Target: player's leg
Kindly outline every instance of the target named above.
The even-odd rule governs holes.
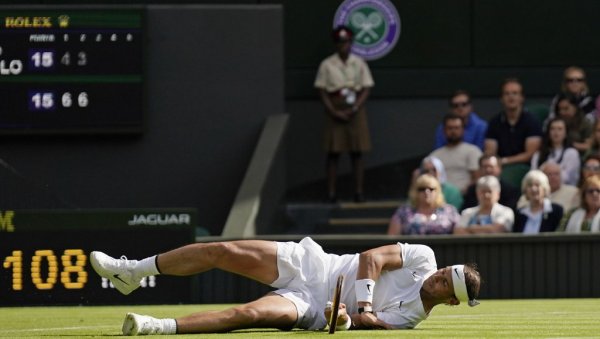
[[[276,328],[286,330],[292,329],[297,320],[297,311],[295,305],[289,300],[274,293],[269,294],[255,301],[221,311],[213,311],[201,312],[175,319],[175,323],[172,319],[160,319],[129,313],[126,317],[123,326],[123,334],[128,335],[151,334],[173,334],[175,330],[178,334],[193,333],[216,333],[248,328]],[[176,324],[176,329],[172,326],[165,326],[169,321]]]
[[[192,314],[188,316],[176,319],[178,329],[178,333],[221,332],[229,331],[237,329],[250,328],[275,328],[287,330],[291,329],[296,322],[297,318],[297,311],[295,305],[289,300],[274,293],[271,293],[255,301],[218,312]]]
[[[159,255],[157,259],[158,270],[163,274],[170,275],[185,276],[204,272],[215,268],[241,275],[266,284],[270,284],[278,278],[277,261],[277,243],[272,241],[252,240],[239,240],[241,241],[206,243],[196,243],[181,247]]]
[[[100,252],[91,252],[90,261],[97,273],[103,277],[108,278],[121,293],[128,294],[139,287],[141,279],[147,276],[161,274],[184,276],[199,273],[216,268],[244,276],[269,285],[278,278],[277,261],[277,244],[271,241],[251,240],[240,240],[242,241],[206,243],[196,243],[181,247],[159,255],[146,258],[140,261],[123,259],[116,259]]]

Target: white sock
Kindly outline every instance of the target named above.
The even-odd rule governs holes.
[[[160,319],[162,323],[162,329],[161,334],[176,334],[177,331],[175,319],[172,319],[168,318],[166,319]]]
[[[156,265],[156,259],[157,255],[156,255],[149,257],[142,260],[138,262],[135,268],[137,275],[139,275],[142,277],[157,275],[161,274],[160,273]]]

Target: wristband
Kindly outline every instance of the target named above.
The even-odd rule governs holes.
[[[374,313],[373,312],[372,306],[366,306],[362,307],[359,307],[358,309],[358,313],[361,314],[366,312],[370,313]]]
[[[363,279],[359,280],[356,280],[355,284],[356,302],[365,302],[372,303],[373,297],[373,293],[375,285],[375,281],[371,279]]]
[[[351,326],[352,321],[351,320],[348,316],[348,319],[345,324],[337,325],[336,327],[336,331],[344,331],[348,330]]]

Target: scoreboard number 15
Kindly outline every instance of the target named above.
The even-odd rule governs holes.
[[[60,261],[62,265],[62,271],[59,267],[59,262],[53,250],[36,250],[30,261],[30,270],[31,280],[37,289],[42,290],[51,290],[57,282],[58,277],[60,276],[60,281],[66,289],[82,289],[88,280],[88,275],[85,269],[87,258],[82,249],[66,249],[60,257]],[[12,270],[12,289],[19,291],[23,289],[24,274],[23,265],[23,252],[19,250],[14,250],[11,255],[6,257],[3,263],[3,268]],[[47,268],[45,272],[42,263],[46,263]]]

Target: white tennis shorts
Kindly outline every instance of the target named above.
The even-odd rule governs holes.
[[[277,242],[277,261],[279,277],[271,286],[279,289],[274,292],[293,302],[297,308],[298,318],[295,327],[304,329],[315,330],[325,328],[327,322],[323,313],[327,301],[332,299],[332,294],[330,276],[331,262],[334,256],[325,253],[321,247],[307,236],[298,243],[292,242]]]

